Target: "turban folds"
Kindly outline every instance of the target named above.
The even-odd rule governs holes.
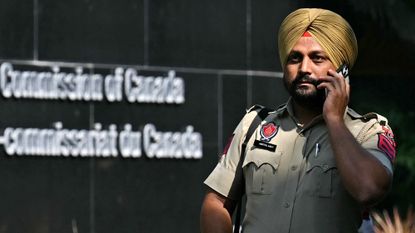
[[[300,37],[307,31],[311,34],[311,35],[320,45],[324,50],[335,67],[339,67],[341,64],[346,63],[351,68],[354,64],[357,57],[358,50],[357,41],[353,30],[347,21],[339,15],[329,10],[312,8],[303,8],[295,11],[288,15],[281,24],[278,36],[278,43],[280,60],[284,70],[286,64],[288,55]]]

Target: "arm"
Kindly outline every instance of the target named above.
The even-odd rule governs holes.
[[[391,175],[381,163],[358,143],[350,132],[346,127],[342,121],[328,121],[327,125],[329,129],[329,136],[339,172],[346,188],[353,197],[360,202],[367,205],[373,204],[383,197],[388,190],[391,182]]]
[[[232,233],[232,219],[231,217],[236,204],[235,202],[210,189],[209,189],[206,194],[203,202],[200,216],[201,228],[201,233]]]
[[[239,200],[242,196],[244,191],[244,181],[242,168],[243,160],[241,157],[242,139],[245,139],[246,133],[252,125],[252,121],[257,115],[256,111],[248,111],[235,130],[233,135],[229,141],[216,167],[204,182],[209,188],[205,196],[202,206],[200,218],[200,227],[202,233],[232,233],[232,214],[237,204],[235,200]]]
[[[328,77],[323,78],[324,82],[318,88],[327,88],[328,94],[323,107],[323,116],[328,128],[329,136],[339,172],[346,189],[355,199],[363,204],[368,205],[373,204],[379,200],[387,191],[391,183],[391,175],[383,165],[358,143],[346,126],[343,118],[349,99],[350,86],[345,81],[342,76],[331,70]]]

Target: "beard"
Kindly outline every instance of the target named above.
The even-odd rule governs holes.
[[[298,75],[290,84],[284,76],[284,85],[287,90],[295,102],[300,105],[306,108],[311,108],[315,109],[322,108],[326,97],[325,89],[316,89],[320,82],[313,78],[307,75]],[[309,88],[302,88],[298,86],[302,83],[307,83],[312,84],[315,88],[310,90]]]

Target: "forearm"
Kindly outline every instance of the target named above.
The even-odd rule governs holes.
[[[232,233],[232,224],[231,213],[234,207],[234,205],[226,202],[228,201],[225,198],[220,196],[212,191],[209,191],[206,195],[202,206],[200,220],[201,233]]]
[[[361,203],[370,205],[379,200],[388,190],[391,180],[390,175],[383,165],[373,156],[359,144],[347,128],[342,120],[335,120],[331,121],[326,121],[329,133],[331,143],[339,173],[346,188],[353,197]]]

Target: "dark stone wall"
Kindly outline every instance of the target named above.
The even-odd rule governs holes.
[[[57,65],[64,70],[73,71],[75,67],[83,67],[85,73],[113,73],[116,67],[132,67],[147,75],[165,75],[170,69],[185,80],[186,102],[178,105],[132,104],[125,101],[110,103],[106,101],[71,101],[5,98],[0,95],[0,131],[7,127],[48,128],[58,120],[71,129],[92,129],[95,123],[101,123],[104,128],[116,123],[118,129],[129,122],[136,131],[146,123],[153,123],[161,130],[179,131],[188,124],[203,135],[203,158],[199,160],[149,159],[144,156],[138,159],[104,158],[80,158],[9,156],[0,149],[0,176],[2,180],[0,187],[0,233],[31,232],[35,233],[116,232],[197,232],[199,228],[199,212],[204,192],[203,181],[215,165],[225,142],[249,106],[256,103],[275,108],[288,99],[282,83],[281,70],[277,53],[277,28],[285,16],[295,8],[304,6],[325,7],[342,13],[350,21],[363,43],[360,50],[370,49],[370,37],[366,29],[375,25],[376,20],[357,10],[353,4],[331,3],[324,1],[255,1],[187,0],[173,1],[151,0],[80,0],[66,1],[44,0],[12,0],[0,2],[0,62],[10,62],[17,68],[48,70]],[[357,67],[356,74],[367,75],[358,84],[371,85],[370,79],[377,71],[371,68],[368,53],[363,52],[365,66]],[[358,17],[364,17],[365,23],[359,22]],[[380,41],[377,48],[384,48]],[[389,37],[383,37],[388,43]]]

